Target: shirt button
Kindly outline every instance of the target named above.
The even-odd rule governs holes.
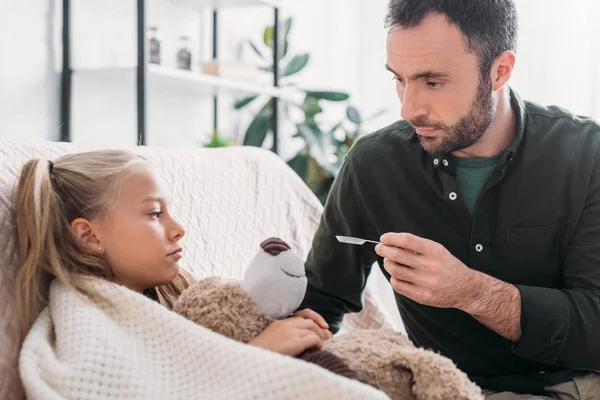
[[[476,252],[481,253],[483,250],[483,246],[481,244],[477,244],[475,247]]]
[[[433,163],[436,167],[439,163],[439,159],[434,159],[433,162]]]
[[[458,196],[457,195],[455,192],[451,192],[449,195],[449,199],[453,201],[457,199]]]
[[[447,167],[449,166],[449,162],[445,159],[443,161],[443,165]]]

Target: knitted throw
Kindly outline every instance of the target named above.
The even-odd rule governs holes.
[[[106,303],[93,304],[85,301],[56,281],[51,286],[49,306],[41,313],[27,336],[20,354],[20,373],[28,399],[161,399],[324,399],[388,399],[385,394],[361,383],[338,376],[311,364],[230,340],[191,322],[153,301],[124,287],[106,282],[94,283],[94,287],[114,303],[114,307]]]

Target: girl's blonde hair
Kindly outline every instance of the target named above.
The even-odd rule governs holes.
[[[91,288],[89,283],[96,279],[114,281],[110,266],[102,254],[93,251],[82,245],[70,228],[70,222],[77,218],[94,219],[103,217],[117,201],[124,182],[140,168],[148,164],[144,158],[126,151],[106,150],[65,155],[52,162],[40,159],[28,161],[23,168],[16,189],[15,198],[17,229],[20,251],[20,267],[17,278],[19,320],[22,338],[26,335],[34,320],[48,301],[50,281],[57,278],[63,285],[86,295],[92,300],[105,300],[101,294]],[[170,308],[180,293],[194,281],[192,275],[182,269],[174,281],[161,287],[146,289],[145,294]]]

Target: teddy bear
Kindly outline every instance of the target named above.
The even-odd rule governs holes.
[[[274,321],[288,317],[300,306],[307,288],[307,279],[303,262],[291,249],[287,243],[277,237],[262,242],[258,252],[246,270],[242,281],[210,277],[201,280],[184,291],[174,305],[175,312],[215,332],[243,343],[248,343]],[[373,386],[383,391],[393,400],[466,400],[483,399],[481,389],[477,386],[447,358],[428,350],[415,347],[404,332],[383,329],[360,329],[325,340],[320,351],[308,351],[298,356],[302,360],[316,364],[332,372]]]

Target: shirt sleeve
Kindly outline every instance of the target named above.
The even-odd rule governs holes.
[[[519,356],[541,362],[575,369],[600,370],[600,343],[598,336],[600,329],[600,167],[597,154],[596,159],[585,168],[591,170],[585,203],[565,252],[562,270],[564,288],[556,289],[516,285],[521,294],[522,307],[521,320],[522,336],[520,342],[514,346],[513,351]]]
[[[364,227],[361,219],[364,212],[360,194],[360,189],[357,185],[353,171],[353,163],[349,154],[336,179],[333,184],[324,209],[320,224],[313,240],[312,247],[305,264],[308,281],[308,288],[303,302],[299,308],[310,308],[322,315],[328,323],[333,334],[339,330],[345,313],[360,311],[363,307],[363,293],[369,273],[377,257],[360,246],[344,244],[337,241],[336,235],[351,236],[361,236],[364,232]]]

